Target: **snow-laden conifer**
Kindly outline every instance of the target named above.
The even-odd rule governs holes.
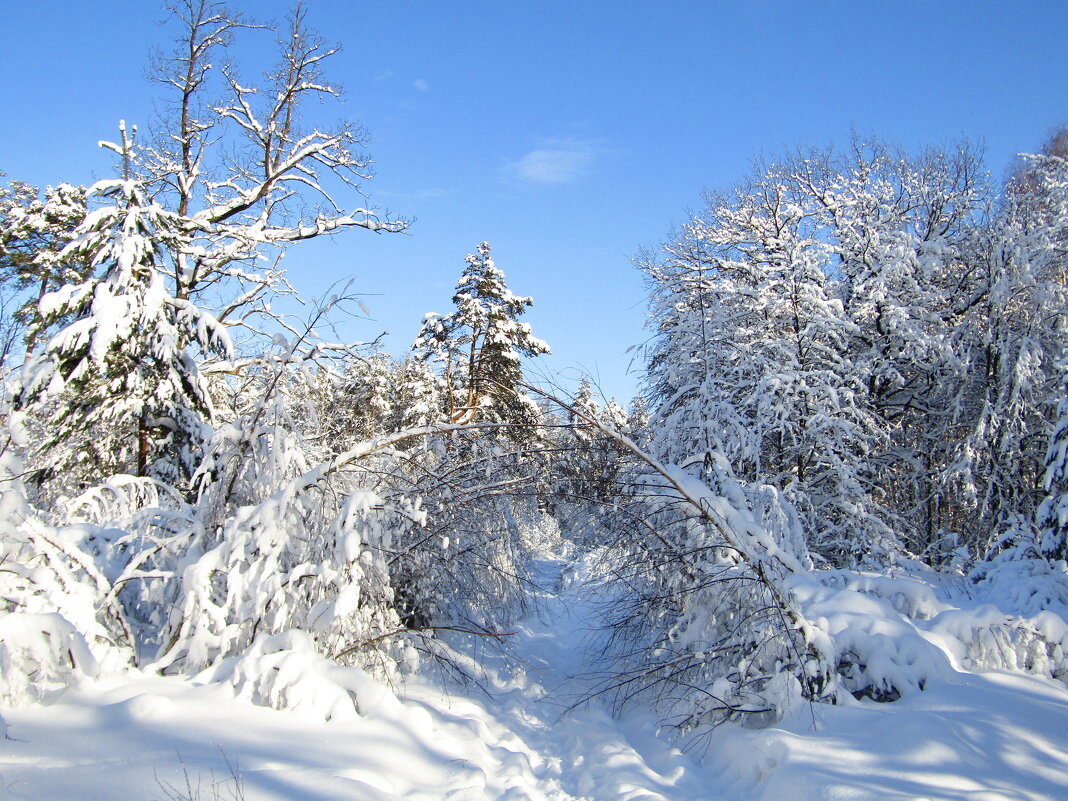
[[[521,357],[549,353],[549,346],[533,335],[530,325],[518,319],[533,302],[532,298],[514,295],[505,283],[505,276],[490,257],[490,245],[483,241],[475,254],[469,254],[452,300],[457,309],[445,315],[428,314],[413,346],[417,353],[440,364],[445,381],[450,422],[456,423],[490,419],[529,427],[537,413],[530,400],[517,387],[522,376]]]
[[[71,470],[82,476],[122,472],[156,475],[174,483],[192,472],[212,410],[197,365],[197,355],[229,352],[230,342],[225,330],[211,315],[168,292],[161,270],[165,263],[165,246],[181,236],[181,219],[148,200],[135,180],[98,182],[91,192],[107,204],[87,215],[61,256],[86,261],[93,273],[80,283],[67,283],[42,297],[38,306],[39,319],[30,332],[45,343],[26,365],[15,398],[16,409],[47,409],[51,417],[48,434],[40,447],[44,470],[49,474]]]

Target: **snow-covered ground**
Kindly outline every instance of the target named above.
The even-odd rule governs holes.
[[[797,717],[761,731],[724,725],[686,754],[657,732],[654,718],[635,712],[618,721],[597,701],[569,711],[570,704],[594,686],[587,675],[597,651],[595,600],[580,582],[560,581],[566,563],[557,557],[535,565],[543,602],[521,621],[509,643],[513,663],[480,641],[476,656],[487,666],[479,688],[445,690],[430,678],[409,681],[401,701],[388,692],[361,695],[361,719],[325,722],[308,715],[260,708],[234,699],[220,686],[196,686],[187,680],[126,676],[81,686],[44,705],[3,711],[9,739],[0,742],[0,798],[16,800],[149,801],[179,799],[267,801],[496,800],[563,801],[869,799],[1055,800],[1068,798],[1068,690],[1062,684],[1016,673],[957,673],[895,703],[806,708]]]

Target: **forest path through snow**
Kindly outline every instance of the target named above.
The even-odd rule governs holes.
[[[657,736],[658,721],[649,713],[632,713],[618,719],[612,715],[605,699],[593,697],[604,675],[596,670],[604,634],[598,609],[604,600],[573,572],[575,567],[560,554],[537,559],[531,566],[532,602],[529,612],[515,625],[505,654],[484,650],[477,655],[492,677],[488,689],[492,699],[487,708],[533,751],[540,767],[539,780],[546,798],[580,799],[584,801],[701,801],[718,797],[711,766],[699,766],[665,738]]]

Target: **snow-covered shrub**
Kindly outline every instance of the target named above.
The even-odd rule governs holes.
[[[928,620],[950,607],[949,603],[939,599],[935,586],[919,578],[908,576],[890,576],[876,573],[845,570],[829,570],[816,574],[820,583],[829,588],[861,593],[878,598],[888,603],[898,613],[913,620]]]
[[[382,485],[403,496],[420,498],[427,517],[426,528],[410,528],[394,538],[387,559],[390,579],[396,593],[397,607],[407,625],[419,629],[432,629],[435,625],[458,626],[491,632],[500,629],[524,601],[528,532],[540,524],[541,516],[534,490],[542,464],[538,458],[491,430],[453,431],[444,437],[431,437],[405,454]]]
[[[395,610],[386,557],[404,530],[426,522],[416,502],[385,502],[372,491],[357,489],[359,481],[336,460],[293,479],[259,504],[210,510],[214,528],[206,527],[207,508],[191,507],[146,479],[120,476],[64,505],[69,515],[82,520],[59,526],[44,524],[13,488],[2,496],[5,530],[0,545],[0,586],[5,607],[0,612],[0,652],[5,700],[20,700],[65,686],[78,678],[130,663],[136,653],[149,658],[153,669],[194,674],[264,646],[265,638],[303,631],[301,650],[391,676],[397,661],[406,657],[404,641],[393,636],[405,629]],[[255,658],[242,666],[243,681],[252,681],[252,668],[276,669]],[[273,704],[291,696],[263,689]]]
[[[57,613],[41,613],[14,612],[0,614],[0,672],[5,677],[0,684],[0,700],[7,704],[17,704],[42,700],[51,692],[65,688],[80,677],[95,677],[99,671],[99,664],[93,655],[84,636],[70,621]]]
[[[93,534],[93,526],[53,526],[44,521],[27,502],[20,482],[10,474],[10,464],[3,464],[5,474],[0,485],[0,698],[6,703],[21,703],[36,700],[83,677],[93,677],[103,668],[113,670],[129,665],[134,658],[133,636],[120,603],[109,593],[112,585],[83,546],[87,535]],[[9,455],[0,455],[0,461],[9,462]]]
[[[938,616],[926,629],[942,638],[943,646],[953,655],[960,667],[966,670],[1007,670],[1031,673],[1068,682],[1068,624],[1062,616],[1049,611],[1042,611],[1027,617],[1012,616],[992,605],[984,605],[972,610],[949,610]]]
[[[722,497],[681,469],[649,462],[631,468],[625,478],[631,489],[609,535],[605,552],[612,585],[628,587],[614,602],[608,618],[613,631],[611,674],[601,691],[612,694],[620,705],[639,698],[650,699],[681,733],[692,734],[727,720],[770,720],[788,713],[802,701],[833,699],[837,690],[829,653],[819,631],[803,616],[790,590],[788,578],[805,574],[803,541],[798,540],[793,516],[774,492],[763,496],[762,517],[779,528],[772,532],[749,510],[744,489],[726,474],[720,476]]]
[[[295,711],[323,720],[349,720],[370,705],[386,696],[388,691],[359,668],[339,666],[336,662],[324,656],[307,634],[298,630],[291,630],[279,634],[258,636],[251,646],[237,656],[225,658],[196,676],[196,681],[226,685],[232,688],[236,696],[254,704]]]
[[[1054,573],[1060,572],[1062,590],[1064,585],[1063,567],[1051,569],[1050,563],[1038,560],[1002,562],[969,592],[966,584],[948,589],[938,586],[945,576],[929,571],[894,577],[847,571],[817,574],[820,583],[802,582],[794,590],[805,614],[831,638],[846,688],[855,695],[887,701],[924,687],[930,678],[950,676],[950,669],[1023,671],[1061,680],[1068,678],[1068,631],[1062,598],[1052,597],[1048,590],[1055,586]],[[1034,588],[1044,585],[1044,594]]]
[[[923,689],[930,680],[949,677],[951,670],[949,660],[940,649],[932,645],[886,600],[854,590],[826,587],[810,577],[798,576],[792,583],[791,589],[805,616],[820,632],[835,662],[835,669],[842,688],[853,695],[881,701],[891,701],[909,693]]]
[[[996,599],[999,606],[1014,614],[1029,616],[1046,609],[1056,610],[1061,614],[1068,614],[1068,567],[1064,560],[1050,560],[1037,555],[1034,532],[1027,532],[1018,539],[1015,544],[992,559],[977,565],[970,574],[980,595]]]
[[[333,655],[349,650],[349,661],[390,670],[385,648],[352,651],[353,646],[402,627],[392,605],[392,593],[382,555],[397,529],[422,522],[418,509],[386,505],[370,491],[339,498],[323,482],[321,468],[288,484],[258,506],[240,507],[213,532],[197,531],[196,544],[177,563],[178,595],[164,628],[162,648],[155,665],[162,669],[202,670],[221,658],[241,654],[256,638],[298,629],[308,632],[322,654]]]

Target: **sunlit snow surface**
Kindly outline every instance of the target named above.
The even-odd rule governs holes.
[[[430,679],[409,682],[402,702],[384,692],[378,699],[362,698],[364,717],[354,721],[325,723],[299,714],[255,707],[232,699],[221,687],[198,687],[185,680],[131,676],[84,686],[46,705],[4,711],[10,740],[0,741],[0,800],[160,801],[188,797],[187,779],[203,801],[232,798],[234,771],[240,776],[244,801],[508,800],[654,801],[836,799],[886,799],[1051,800],[1068,798],[1068,689],[1056,682],[1010,673],[956,673],[894,703],[807,708],[796,718],[765,730],[721,726],[686,753],[656,735],[653,719],[636,713],[618,722],[598,702],[564,713],[573,700],[594,686],[586,673],[597,650],[595,604],[579,580],[560,580],[563,561],[547,560],[536,566],[545,604],[517,626],[509,644],[525,665],[513,670],[483,642],[475,655],[489,664],[482,688],[444,692]]]

